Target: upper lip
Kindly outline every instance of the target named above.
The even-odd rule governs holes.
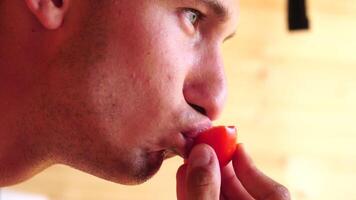
[[[181,132],[186,138],[190,138],[194,139],[195,138],[202,132],[212,127],[212,124],[210,120],[204,120],[206,121],[201,121],[198,123],[192,124],[184,130]]]

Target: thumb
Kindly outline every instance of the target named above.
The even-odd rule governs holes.
[[[186,188],[187,186],[186,192],[187,200],[218,200],[220,194],[221,176],[218,162],[217,157],[213,149],[209,146],[205,144],[200,144],[195,147],[192,150],[189,157],[187,167]]]

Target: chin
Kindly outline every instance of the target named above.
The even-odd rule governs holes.
[[[141,184],[147,181],[153,177],[159,170],[163,163],[164,159],[164,152],[162,151],[158,151],[160,152],[156,152],[148,154],[136,164],[139,166],[137,171],[133,174],[132,179],[132,181],[126,184],[132,185],[136,185]]]
[[[155,152],[153,153],[147,153],[144,155],[136,156],[132,158],[118,161],[119,160],[114,160],[106,161],[102,160],[100,161],[96,160],[96,163],[85,163],[85,165],[72,166],[80,170],[100,178],[116,183],[126,185],[138,185],[143,183],[147,181],[153,177],[159,170],[164,160],[164,152]]]

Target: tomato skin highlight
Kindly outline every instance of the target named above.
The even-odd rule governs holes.
[[[217,126],[209,129],[200,133],[198,137],[196,138],[195,138],[193,146],[204,143],[205,144],[207,144],[213,148],[216,154],[219,161],[220,167],[221,168],[227,165],[232,159],[234,153],[236,149],[237,135],[237,131],[236,127],[232,126]]]

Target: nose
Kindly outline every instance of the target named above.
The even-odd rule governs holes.
[[[186,101],[190,105],[198,112],[207,116],[212,120],[217,119],[223,109],[225,102],[227,94],[225,73],[224,72],[224,67],[220,50],[220,48],[209,48],[208,50],[204,49],[204,55],[199,57],[201,58],[195,62],[197,63],[192,67],[185,80],[183,89],[183,93]]]

